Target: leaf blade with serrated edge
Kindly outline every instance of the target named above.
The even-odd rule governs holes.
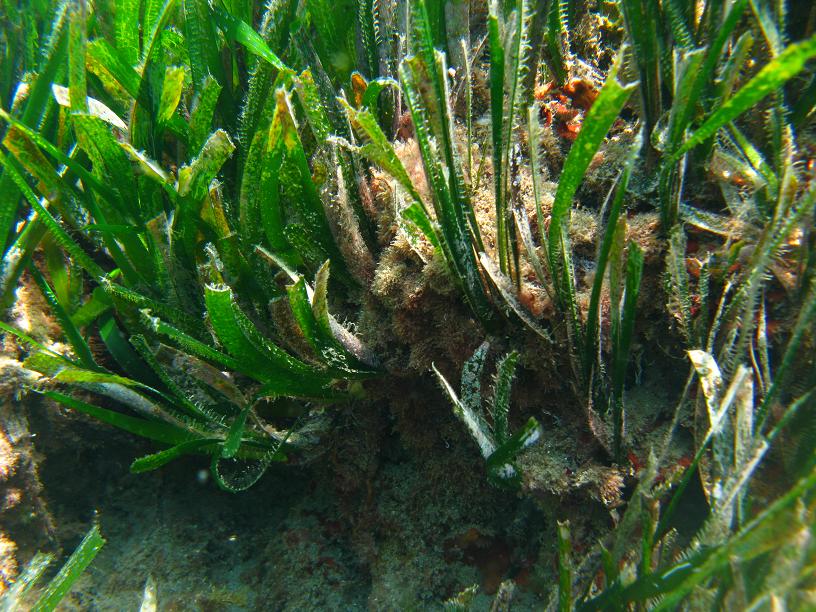
[[[492,407],[494,438],[497,444],[501,447],[509,438],[508,425],[508,416],[510,405],[511,388],[519,356],[518,352],[514,351],[504,356],[497,364],[497,369]]]
[[[326,386],[331,382],[331,378],[317,372],[269,342],[264,341],[260,333],[240,310],[234,300],[232,291],[229,287],[209,285],[205,290],[205,301],[211,323],[219,339],[236,361],[237,369],[264,383],[266,391],[278,394],[311,397],[320,397]]]
[[[216,447],[222,440],[215,438],[204,438],[202,439],[188,440],[164,450],[140,458],[133,461],[130,467],[130,472],[136,474],[155,470],[165,465],[171,461],[183,455],[193,453],[204,449],[209,446]]]
[[[45,590],[40,596],[32,608],[33,612],[49,612],[55,609],[57,605],[70,590],[74,584],[96,556],[106,542],[99,530],[98,526],[94,525],[85,536],[55,577],[48,585]]]
[[[461,398],[461,402],[476,414],[480,414],[482,409],[481,380],[487,353],[491,344],[485,340],[464,363],[462,372],[460,390]]]

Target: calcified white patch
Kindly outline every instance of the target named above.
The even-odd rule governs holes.
[[[16,306],[24,302],[22,294],[24,291],[23,287],[18,287],[15,291],[14,325],[20,330],[26,333],[30,333],[32,329],[31,321],[28,314],[28,309],[24,308],[19,308]]]
[[[541,427],[536,427],[528,436],[523,443],[523,448],[526,448],[536,443],[540,439],[541,435]]]
[[[711,413],[713,414],[723,382],[719,367],[712,355],[702,350],[689,350],[688,355],[700,379],[702,389]]]
[[[510,479],[516,476],[516,471],[511,464],[506,464],[497,470],[497,476],[503,479]]]
[[[90,97],[86,98],[89,113],[94,116],[127,133],[128,128],[124,121],[113,111],[102,102]],[[52,88],[53,94],[58,104],[63,107],[70,108],[70,100],[69,89],[65,87],[53,83]]]
[[[145,583],[142,599],[139,612],[156,612],[158,599],[156,582],[152,575],[149,575]]]
[[[483,429],[481,421],[475,413],[461,402],[453,389],[441,373],[440,373],[432,363],[432,367],[438,379],[454,405],[454,412],[464,424],[479,447],[482,454],[485,459],[489,458],[496,450],[496,445],[487,432]]]
[[[3,268],[0,274],[0,287],[6,288],[10,281],[10,274],[17,266],[24,252],[15,246],[11,246],[3,259]],[[19,233],[23,224],[22,220],[21,222],[17,224],[16,232]]]
[[[158,163],[150,159],[145,153],[134,148],[130,143],[122,142],[120,145],[133,162],[136,163],[138,171],[142,174],[161,183],[170,183],[173,177],[163,170]]]

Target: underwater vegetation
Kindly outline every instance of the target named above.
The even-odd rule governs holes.
[[[52,579],[30,608],[37,612],[49,612],[55,609],[59,603],[88,566],[105,543],[105,539],[101,535],[98,526],[94,525],[86,535],[56,575]],[[0,600],[3,610],[15,610],[24,605],[26,594],[31,591],[53,560],[53,555],[38,553],[29,563],[24,571],[16,580]]]
[[[472,469],[508,495],[528,496],[553,518],[539,565],[557,568],[539,588],[551,609],[805,609],[816,605],[816,247],[816,7],[774,0],[467,1],[463,0],[235,0],[4,0],[0,36],[0,228],[4,347],[29,373],[31,390],[54,403],[156,443],[153,453],[133,460],[131,472],[152,472],[185,455],[202,456],[219,488],[239,494],[257,482],[272,465],[328,461],[318,450],[332,436],[365,438],[365,431],[338,427],[338,414],[366,415],[398,400],[391,391],[410,387],[473,442],[465,451]],[[588,533],[558,505],[581,490],[611,518]],[[470,610],[472,588],[444,602],[445,609]]]

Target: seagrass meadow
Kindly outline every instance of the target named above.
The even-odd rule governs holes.
[[[816,610],[816,4],[778,0],[228,0],[1,0],[0,24],[0,610],[774,610]]]

